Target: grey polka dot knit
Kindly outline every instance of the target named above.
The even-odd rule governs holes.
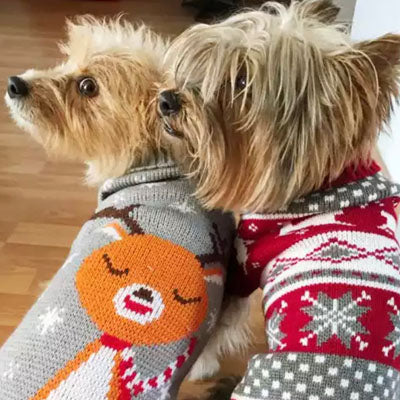
[[[225,267],[234,227],[232,215],[204,211],[192,196],[193,189],[188,181],[181,177],[176,167],[164,159],[145,167],[133,170],[125,176],[107,181],[100,190],[98,210],[83,227],[73,244],[68,258],[53,280],[0,351],[0,400],[126,400],[131,399],[146,400],[175,399],[181,382],[200,353],[212,332],[219,314],[224,289]]]

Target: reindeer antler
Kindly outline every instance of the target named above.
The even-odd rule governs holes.
[[[225,259],[225,250],[227,246],[227,241],[221,237],[217,224],[213,222],[212,227],[214,232],[210,232],[210,237],[213,247],[212,253],[197,256],[198,261],[199,260],[203,267],[207,264],[217,262],[224,263]]]
[[[108,207],[94,214],[91,218],[91,220],[95,220],[99,218],[117,218],[122,220],[126,225],[129,229],[131,234],[144,234],[144,232],[136,220],[132,219],[132,218],[129,214],[135,209],[139,208],[141,205],[131,205],[122,209],[117,209],[113,207]]]

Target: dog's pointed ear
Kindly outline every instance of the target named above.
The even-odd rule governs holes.
[[[66,19],[66,41],[59,44],[59,48],[62,53],[68,56],[72,54],[79,56],[79,54],[84,54],[94,34],[93,27],[99,24],[99,22],[93,16],[89,15],[83,15],[81,16],[77,16],[71,19]]]
[[[303,15],[316,19],[324,23],[333,23],[340,11],[340,7],[335,5],[332,0],[304,0],[299,6]]]
[[[400,82],[400,34],[387,34],[377,39],[361,42],[356,45],[357,49],[367,56],[371,65],[374,69],[378,80],[380,95],[388,96],[397,95],[399,91],[398,86]]]
[[[81,24],[79,22],[74,19],[69,19],[69,17],[66,21],[65,27],[66,33],[66,40],[62,42],[59,43],[58,46],[61,52],[62,53],[68,56],[71,54],[71,47],[74,42],[75,37],[79,36],[79,32]]]
[[[361,42],[357,44],[357,49],[361,51],[367,55],[371,60],[378,72],[382,69],[392,69],[400,66],[400,34],[387,34],[383,36],[376,39],[367,41]]]

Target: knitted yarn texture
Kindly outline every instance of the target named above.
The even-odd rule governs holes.
[[[333,398],[348,400],[400,400],[400,247],[395,235],[397,220],[395,208],[399,201],[400,187],[390,182],[378,173],[332,188],[319,191],[296,201],[286,209],[274,214],[247,214],[242,217],[236,242],[239,265],[229,283],[231,291],[247,294],[259,286],[263,289],[263,309],[266,320],[266,334],[270,353],[256,355],[249,363],[246,375],[232,396],[232,400],[329,400]]]
[[[99,191],[99,204],[95,214],[83,227],[73,244],[69,256],[48,287],[0,351],[0,400],[37,400],[41,399],[74,400],[146,400],[175,399],[181,382],[205,345],[215,326],[219,313],[224,290],[225,268],[234,229],[234,222],[231,215],[204,211],[192,196],[193,189],[188,181],[182,178],[175,166],[167,162],[156,162],[151,165],[134,170],[125,176],[107,181]]]

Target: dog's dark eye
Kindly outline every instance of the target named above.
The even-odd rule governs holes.
[[[235,86],[237,90],[241,90],[245,89],[246,85],[247,85],[247,81],[246,76],[242,75],[240,76],[238,76],[235,83]]]
[[[93,78],[89,77],[84,77],[78,81],[78,89],[81,94],[88,97],[93,97],[97,95],[98,93],[98,86],[96,82]]]

